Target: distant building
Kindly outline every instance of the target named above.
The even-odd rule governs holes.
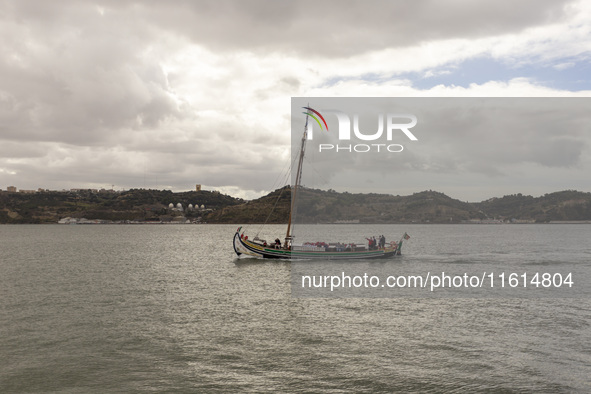
[[[8,186],[7,188],[7,192],[15,192],[15,193],[17,192],[17,188],[14,186]]]
[[[35,190],[30,190],[20,189],[19,191],[20,193],[31,194],[37,193],[37,191]]]
[[[200,184],[196,184],[196,191],[201,191],[202,189],[202,185]]]

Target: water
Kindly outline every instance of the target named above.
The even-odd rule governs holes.
[[[236,259],[231,246],[234,225],[74,226],[0,226],[0,392],[57,392],[61,393],[146,392],[450,392],[501,391],[524,392],[591,392],[591,302],[587,299],[480,299],[474,298],[428,299],[398,298],[300,299],[290,296],[290,263]],[[349,235],[409,233],[412,238],[404,247],[405,257],[385,264],[460,263],[467,265],[502,259],[528,264],[549,264],[563,261],[586,265],[590,260],[591,225],[461,226],[414,226],[398,227],[344,226]],[[264,236],[271,240],[284,232],[284,226],[266,226]],[[500,238],[504,248],[493,247]]]

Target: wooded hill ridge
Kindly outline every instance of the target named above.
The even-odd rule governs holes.
[[[175,193],[167,190],[133,189],[122,192],[94,192],[90,191],[64,192],[45,191],[31,194],[0,192],[0,223],[56,223],[65,217],[93,219],[118,222],[188,222],[249,224],[254,223],[287,223],[290,211],[291,195],[290,187],[286,186],[258,199],[247,201],[213,191],[199,191]],[[302,188],[298,192],[298,205],[295,219],[301,223],[466,223],[488,222],[545,223],[556,221],[591,221],[591,193],[569,190],[551,193],[538,197],[519,194],[503,196],[476,203],[463,202],[436,191],[423,191],[407,196],[397,196],[385,194],[358,194]]]

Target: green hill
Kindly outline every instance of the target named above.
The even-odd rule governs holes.
[[[353,221],[357,220],[362,223],[406,223],[410,222],[423,223],[452,223],[470,219],[478,214],[472,205],[451,198],[442,193],[430,191],[426,191],[407,196],[396,196],[380,194],[359,194],[328,192],[310,189],[304,189],[298,202],[297,219],[301,223],[347,221]]]
[[[525,196],[521,194],[503,196],[502,198],[493,198],[480,203],[474,204],[478,209],[490,215],[509,219],[528,220],[533,220],[537,222],[562,221],[570,221],[591,220],[591,193],[587,193],[571,190],[567,190],[548,194],[535,198],[531,196]]]
[[[12,193],[4,192],[0,193],[0,223],[54,223],[65,217],[95,219],[114,221],[153,221],[174,219],[176,217],[183,216],[189,219],[194,219],[221,208],[243,203],[243,200],[216,192],[208,191],[196,191],[176,193],[166,190],[132,189],[124,192],[95,192],[88,190],[83,190],[75,192],[56,192],[48,191],[29,194],[25,193]],[[182,212],[168,209],[170,203],[175,204],[181,203],[185,208],[190,204],[205,208]]]
[[[459,223],[492,220],[534,222],[543,223],[553,221],[572,221],[591,220],[591,194],[575,191],[565,191],[548,194],[536,198],[519,194],[490,199],[479,203],[470,203],[457,200],[437,191],[426,191],[415,193],[409,196],[397,196],[382,194],[357,194],[301,188],[298,195],[297,209],[294,216],[295,221],[301,223],[333,223],[337,222],[382,223]],[[261,198],[225,208],[208,216],[208,222],[231,223],[274,223],[286,223],[289,217],[290,201],[289,186]],[[269,215],[275,205],[275,210]]]
[[[83,191],[74,192],[0,193],[0,223],[54,223],[65,217],[95,219],[113,221],[180,221],[187,220],[214,223],[287,223],[290,214],[291,192],[290,187],[286,186],[258,199],[246,201],[216,192],[208,191],[174,193],[170,191],[134,189],[119,193]],[[591,193],[568,190],[535,197],[518,194],[494,198],[478,203],[463,202],[439,192],[425,191],[406,196],[397,196],[382,194],[358,194],[302,188],[298,192],[298,205],[294,219],[301,223],[332,223],[340,221],[366,223],[456,223],[492,219],[507,221],[539,222],[591,220]],[[171,202],[175,207],[179,202],[185,209],[190,204],[198,208],[193,210],[168,209]]]
[[[291,200],[291,190],[289,185],[260,198],[251,201],[247,201],[237,205],[229,205],[213,212],[207,215],[207,219],[208,223],[235,223],[239,224],[260,223],[287,223],[289,216]]]

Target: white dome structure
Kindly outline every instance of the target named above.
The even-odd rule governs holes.
[[[188,207],[188,209],[192,211],[193,209],[193,204],[189,204]]]
[[[205,209],[205,205],[202,204],[200,207],[200,209]]]
[[[173,209],[174,208],[174,204],[172,203],[170,203],[168,207],[169,209]]]
[[[179,209],[183,209],[182,204],[181,203],[177,203],[176,208]]]

